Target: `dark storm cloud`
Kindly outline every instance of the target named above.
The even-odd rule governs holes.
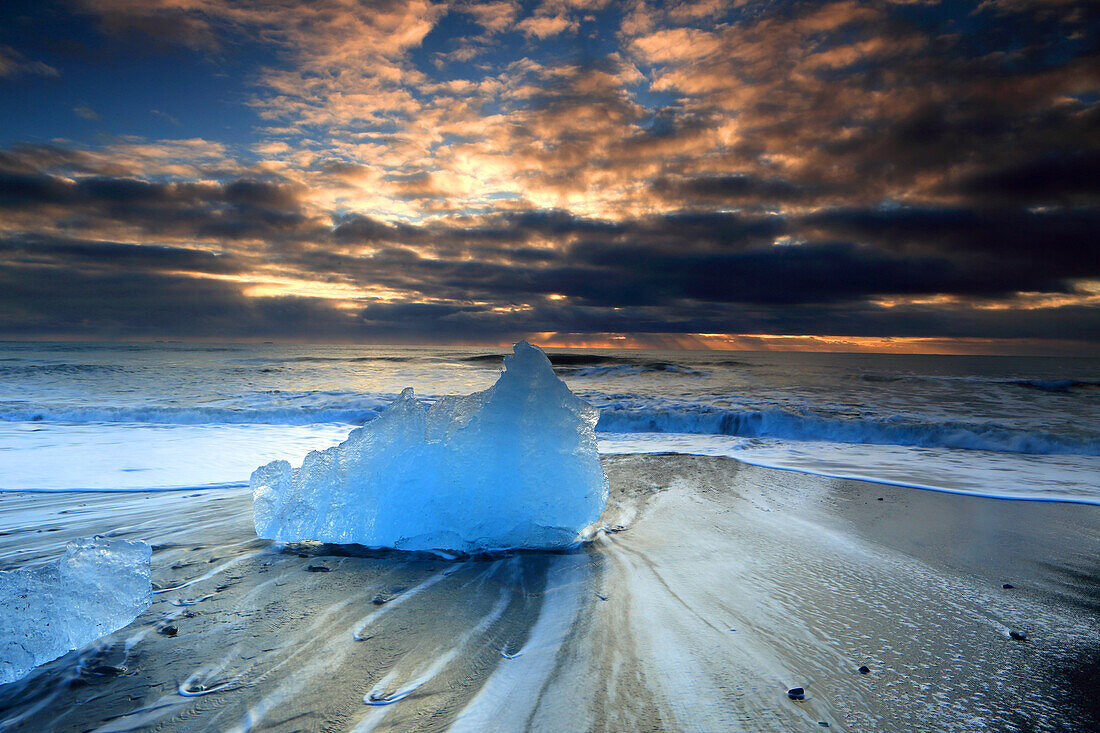
[[[344,243],[394,243],[411,245],[461,243],[508,244],[517,245],[534,241],[565,243],[581,239],[597,242],[622,242],[665,244],[682,249],[712,248],[740,248],[769,243],[788,229],[784,217],[767,215],[746,215],[728,212],[698,211],[678,211],[634,219],[612,221],[582,217],[560,210],[529,210],[492,217],[476,224],[468,224],[461,221],[421,225],[391,224],[364,216],[347,217],[334,228],[333,235],[336,241]]]
[[[31,265],[18,265],[0,268],[0,332],[9,337],[48,335],[118,337],[145,337],[169,334],[197,338],[218,338],[228,335],[240,338],[274,338],[301,333],[333,338],[345,335],[352,322],[325,303],[307,298],[248,298],[232,283],[154,272],[46,267]]]
[[[95,176],[72,179],[40,172],[0,171],[0,210],[8,210],[27,222],[37,215],[43,220],[64,222],[66,227],[92,228],[111,225],[135,226],[151,234],[192,236],[199,238],[253,239],[282,236],[307,228],[311,222],[298,206],[298,188],[285,183],[258,180],[240,179],[219,183],[174,182]]]
[[[363,215],[354,215],[345,218],[334,227],[333,237],[337,242],[363,244],[387,243],[418,244],[425,241],[426,234],[423,228],[400,223],[394,224]]]
[[[0,206],[29,209],[39,206],[58,205],[71,207],[86,206],[119,206],[151,204],[175,205],[214,204],[222,203],[285,210],[297,207],[297,195],[293,188],[284,184],[254,180],[236,180],[221,184],[181,182],[159,182],[130,178],[84,177],[73,180],[38,172],[0,171]]]
[[[811,191],[808,187],[782,179],[767,179],[745,174],[692,177],[676,180],[661,178],[655,180],[652,187],[654,192],[663,197],[684,202],[703,205],[720,203],[731,204],[764,203],[772,206],[807,198]]]
[[[985,201],[1018,204],[1097,204],[1094,180],[1100,151],[1100,107],[1095,102],[1087,106],[1071,97],[1073,90],[1100,86],[1095,72],[1078,71],[1076,83],[1068,80],[1069,72],[1013,76],[993,83],[988,76],[961,69],[954,73],[943,69],[944,78],[932,93],[941,99],[907,109],[901,106],[894,116],[886,114],[842,140],[827,141],[809,158],[814,176],[822,173],[822,166],[846,161],[857,178],[840,184],[874,186],[878,195],[906,185],[930,195],[954,195],[960,202]],[[1100,67],[1100,55],[1092,61]]]
[[[1009,272],[1024,267],[1037,277],[1084,278],[1100,276],[1100,208],[1077,208],[1034,210],[1011,208],[951,208],[837,209],[824,211],[804,217],[803,224],[808,232],[849,238],[883,249],[898,252],[940,253],[974,269]]]
[[[970,200],[1003,204],[1019,204],[1100,205],[1100,150],[1063,153],[1050,152],[1036,158],[1001,167],[993,167],[970,175],[950,188]]]
[[[140,245],[28,235],[16,238],[0,238],[0,264],[40,265],[85,271],[92,269],[112,271],[124,274],[130,272],[179,271],[199,273],[230,274],[244,272],[246,265],[232,256],[220,255],[204,250],[152,245]]]
[[[945,257],[903,257],[845,243],[818,243],[795,246],[785,246],[731,253],[678,253],[643,247],[588,248],[578,253],[579,259],[620,277],[633,272],[646,273],[643,278],[634,277],[631,287],[649,291],[651,298],[768,304],[803,303],[827,303],[885,295],[925,295],[939,293],[968,296],[996,296],[1023,290],[1060,291],[1066,286],[1052,279],[1022,271],[985,272],[972,266],[964,268]]]
[[[475,228],[385,226],[357,219],[355,232],[375,244],[390,242],[363,256],[335,254],[318,247],[291,254],[297,267],[318,273],[341,272],[350,282],[379,285],[459,302],[482,300],[516,303],[532,297],[558,295],[580,305],[608,308],[643,305],[664,308],[670,319],[686,303],[777,305],[852,302],[883,296],[924,296],[942,294],[964,297],[1007,297],[1019,291],[1072,293],[1072,276],[1089,268],[1073,262],[1072,247],[1086,248],[1096,223],[1093,219],[1033,225],[1044,231],[1072,232],[1078,238],[1062,245],[1065,255],[1052,250],[1043,257],[1033,257],[1031,249],[1013,253],[1006,238],[1023,224],[1010,219],[989,232],[990,222],[974,212],[943,211],[889,212],[844,210],[813,216],[807,225],[780,217],[682,213],[620,222],[613,226],[554,216],[513,218],[491,231],[489,243],[479,240]],[[461,240],[465,243],[451,256],[422,256],[412,243]],[[561,245],[552,249],[527,247],[525,242],[545,235],[548,219]],[[777,247],[770,242],[780,233],[806,238],[802,244]],[[507,257],[490,258],[500,238],[513,242]],[[821,230],[847,235],[846,241],[820,240]],[[928,230],[936,236],[937,247],[923,247]],[[1025,230],[1016,237],[1025,239],[1033,234]]]
[[[450,337],[454,342],[472,338],[518,338],[530,333],[553,332],[566,322],[582,333],[759,333],[789,335],[834,335],[838,333],[864,338],[921,337],[937,332],[948,338],[973,338],[976,333],[992,339],[1060,339],[1090,342],[1100,338],[1100,308],[1075,306],[1022,311],[1017,319],[1000,312],[948,306],[887,308],[873,306],[817,307],[796,306],[762,309],[743,307],[726,307],[719,310],[690,307],[678,310],[672,319],[664,309],[626,308],[618,311],[572,306],[539,306],[528,311],[503,313],[476,306],[449,306],[419,307],[415,304],[377,304],[361,311],[356,322],[371,332],[390,336]]]
[[[910,261],[871,255],[866,263],[849,246],[829,245],[807,250],[794,247],[734,254],[726,261],[680,261],[662,254],[666,277],[644,275],[630,256],[585,258],[579,251],[576,264],[549,268],[521,268],[478,263],[426,261],[386,254],[366,280],[423,289],[450,302],[375,304],[348,314],[322,300],[303,298],[254,298],[242,296],[238,284],[174,274],[177,267],[195,272],[222,270],[219,264],[187,252],[136,252],[143,248],[59,242],[3,247],[4,267],[0,267],[0,312],[7,314],[0,328],[8,336],[34,332],[72,335],[89,329],[98,334],[264,337],[303,337],[462,340],[522,337],[526,333],[558,330],[566,323],[582,332],[724,332],[917,336],[938,333],[948,336],[1100,338],[1100,307],[1073,307],[1019,311],[978,311],[960,306],[911,306],[885,308],[862,301],[868,293],[902,287],[914,290],[938,288],[953,272],[942,261],[914,269]],[[834,272],[855,268],[857,276],[830,290],[802,267],[811,260],[817,268],[827,259]],[[538,293],[571,292],[570,298],[560,303],[538,298]],[[531,302],[535,305],[501,311],[498,304]],[[493,296],[489,305],[462,300],[478,295]],[[727,282],[722,268],[727,266],[740,280]]]
[[[893,321],[898,335],[929,326],[954,335],[960,324],[989,333],[1002,315],[946,321],[922,312],[903,319],[904,310],[864,310],[859,304],[880,297],[947,295],[969,298],[1008,297],[1018,292],[1072,293],[1074,277],[1100,275],[1100,258],[1094,245],[1100,235],[1100,217],[1092,210],[1030,211],[944,208],[829,209],[800,217],[691,210],[617,221],[591,219],[560,211],[527,211],[493,217],[478,223],[392,224],[363,216],[349,217],[330,229],[312,229],[279,250],[277,262],[290,271],[360,286],[380,286],[445,302],[370,307],[355,322],[322,303],[299,299],[311,316],[302,322],[329,329],[397,333],[379,321],[387,314],[399,323],[422,321],[448,333],[503,332],[521,322],[544,331],[563,329],[552,317],[569,318],[574,327],[675,330],[761,326],[814,333],[841,323],[846,334],[883,331],[876,323]],[[293,191],[277,184],[243,179],[216,185],[182,185],[97,177],[70,182],[49,176],[36,176],[37,185],[10,186],[3,205],[26,211],[37,206],[93,206],[130,223],[159,208],[176,229],[198,236],[236,238],[239,233],[218,231],[208,211],[191,212],[212,202],[294,216],[299,203]],[[113,283],[127,275],[144,280],[158,273],[247,274],[250,263],[198,249],[114,243],[28,235],[0,241],[0,262],[21,268],[49,266],[55,283],[72,277],[78,283]],[[126,290],[129,298],[148,298],[152,310],[191,307],[183,300],[165,301],[173,291],[152,288]],[[521,304],[542,300],[532,314],[505,317],[491,307],[463,305],[472,301]],[[369,255],[339,254],[322,246],[328,237],[336,243],[373,245]],[[238,285],[205,282],[199,292],[222,294],[209,303],[225,302]],[[732,319],[707,310],[717,308],[778,310]],[[548,296],[566,297],[574,308],[552,307]],[[1041,252],[1033,244],[1040,236],[1052,238]],[[801,244],[775,246],[778,236]],[[848,309],[849,317],[837,318],[840,305]],[[1092,311],[1066,312],[1085,319]]]
[[[589,219],[558,210],[530,210],[495,216],[474,222],[458,221],[417,225],[385,222],[365,215],[346,216],[338,220],[332,231],[332,237],[336,242],[346,244],[376,244],[387,243],[405,245],[442,247],[462,245],[484,245],[496,249],[501,245],[521,245],[535,239],[548,239],[552,241],[566,241],[580,235],[615,237],[627,231],[622,223]],[[507,253],[526,259],[540,259],[547,256],[531,249],[510,249]]]

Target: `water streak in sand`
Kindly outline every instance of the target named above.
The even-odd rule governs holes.
[[[547,572],[546,587],[537,619],[531,628],[526,643],[515,656],[520,658],[496,669],[473,698],[461,709],[448,729],[452,733],[479,733],[489,730],[511,731],[528,730],[555,670],[557,653],[573,628],[582,609],[584,589],[590,580],[591,570],[588,564],[570,556],[554,557]]]
[[[363,635],[364,630],[386,615],[453,573],[453,570],[438,572],[419,585],[404,592],[395,598],[387,601],[369,614],[361,618],[354,627],[351,636],[357,641],[365,641],[373,637]]]
[[[498,599],[491,610],[474,626],[460,636],[451,648],[440,654],[425,667],[414,673],[410,681],[400,685],[392,692],[385,692],[393,687],[399,671],[396,667],[373,687],[363,698],[363,702],[372,706],[385,706],[402,700],[433,679],[443,670],[464,652],[470,642],[484,633],[500,619],[512,601],[512,589],[506,586],[501,589]],[[352,733],[368,733],[384,720],[386,711],[379,711],[364,718],[351,729]],[[513,563],[512,579],[519,578]]]
[[[179,590],[209,579],[218,575],[224,572],[230,568],[240,563],[260,555],[267,554],[269,550],[260,550],[254,552],[243,554],[221,564],[202,575],[175,586],[154,590],[154,594],[159,594],[167,592]],[[177,603],[173,602],[174,605],[192,605],[211,596],[208,595],[200,599]],[[249,545],[253,542],[249,540]]]

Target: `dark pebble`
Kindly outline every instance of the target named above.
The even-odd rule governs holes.
[[[802,700],[805,696],[805,692],[804,688],[796,687],[797,688],[792,688],[787,691],[789,698],[793,700]]]
[[[821,727],[830,727],[830,723],[823,721],[819,721],[818,725]]]
[[[157,630],[159,634],[164,635],[169,637],[173,637],[177,636],[178,632],[178,628],[173,625],[169,625],[160,628]]]
[[[309,572],[329,572],[330,568],[326,566],[322,565],[310,565],[305,568]]]
[[[1026,633],[1021,631],[1014,630],[1010,630],[1009,635],[1012,639],[1019,641],[1024,641],[1028,638]]]
[[[858,671],[859,673],[864,675],[869,673],[870,669],[866,666],[859,666]]]
[[[1006,583],[1002,585],[1003,590],[1004,589],[1012,589],[1016,587],[1012,584]]]
[[[878,496],[877,501],[884,501],[884,499],[883,497],[879,497]]]
[[[381,595],[377,595],[372,599],[371,603],[375,605],[382,605],[386,603],[389,599]]]

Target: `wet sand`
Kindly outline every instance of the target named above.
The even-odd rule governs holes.
[[[898,488],[749,466],[724,458],[660,455],[606,457],[613,495],[596,540],[573,552],[497,555],[456,559],[310,543],[282,545],[255,538],[247,489],[151,494],[0,494],[0,567],[46,562],[70,539],[99,533],[153,543],[154,603],[132,625],[0,689],[0,731],[585,731],[787,731],[831,729],[861,731],[1087,731],[1100,729],[1100,507],[998,500]],[[789,699],[791,687],[805,688],[805,700]]]

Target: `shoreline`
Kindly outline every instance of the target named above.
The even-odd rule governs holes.
[[[780,471],[787,471],[824,478],[959,495],[1010,501],[1062,503],[1100,506],[1100,498],[1090,498],[1067,496],[1039,496],[1011,493],[993,493],[895,480],[867,475],[823,471],[806,468],[773,464],[738,455],[708,453],[673,450],[658,450],[649,452],[600,452],[600,457],[645,455],[652,456],[689,456],[711,458],[725,458],[750,466]],[[87,488],[41,489],[28,488],[10,489],[0,487],[0,494],[151,494],[175,492],[249,488],[249,481],[241,480],[188,486],[116,489],[112,488]]]
[[[572,551],[505,553],[447,561],[436,556],[311,543],[280,545],[254,537],[248,491],[0,494],[0,561],[7,567],[48,560],[69,538],[100,533],[152,543],[155,602],[134,624],[0,688],[0,731],[124,731],[164,725],[174,730],[718,730],[769,731],[818,730],[822,721],[839,730],[973,730],[976,719],[992,730],[1075,731],[1100,725],[1100,710],[1092,699],[1100,641],[1099,512],[1069,502],[1005,500],[830,478],[721,458],[666,454],[602,456],[613,492],[601,522],[613,530]],[[790,687],[805,687],[805,700],[789,700]]]

